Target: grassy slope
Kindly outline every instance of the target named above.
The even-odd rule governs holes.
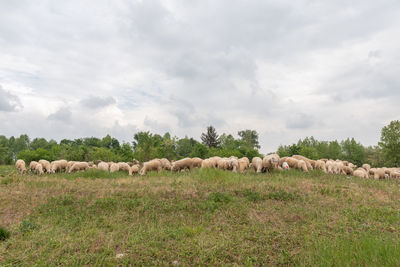
[[[242,175],[215,170],[197,170],[192,173],[171,174],[167,173],[153,173],[145,177],[129,177],[122,173],[112,175],[95,171],[70,175],[61,174],[39,177],[31,175],[20,176],[10,167],[0,167],[0,225],[11,231],[11,238],[0,243],[0,265],[119,265],[250,265],[272,265],[369,266],[400,265],[400,233],[399,184],[395,181],[379,181],[328,175],[319,172],[303,173],[295,171],[257,175],[253,173]],[[115,258],[120,253],[125,255],[121,258]]]

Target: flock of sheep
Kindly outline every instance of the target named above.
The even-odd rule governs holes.
[[[34,161],[30,162],[29,167],[30,171],[39,175],[46,173],[66,172],[70,173],[80,171],[86,171],[92,168],[113,173],[113,172],[126,171],[130,175],[137,174],[144,175],[150,171],[154,171],[169,170],[173,172],[188,170],[192,170],[195,168],[216,168],[230,171],[243,173],[252,168],[258,173],[274,170],[281,170],[298,169],[304,172],[315,169],[331,174],[336,174],[351,175],[366,178],[384,179],[389,178],[400,178],[400,168],[371,168],[369,164],[364,164],[359,168],[355,165],[347,161],[323,159],[317,160],[312,160],[300,155],[295,155],[291,157],[280,157],[276,154],[269,154],[262,159],[259,157],[253,157],[251,164],[247,157],[239,158],[234,156],[227,158],[222,158],[217,156],[205,159],[197,158],[186,158],[175,161],[170,161],[166,158],[150,160],[141,164],[136,160],[132,162],[117,162],[119,163],[98,161],[96,165],[94,162],[81,162],[62,160],[58,160],[51,162],[44,160]],[[17,170],[22,174],[27,172],[26,163],[22,160],[17,160],[16,165]]]

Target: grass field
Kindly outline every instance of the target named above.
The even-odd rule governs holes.
[[[318,172],[303,173],[295,171],[260,174],[250,173],[243,175],[217,170],[196,170],[191,173],[152,173],[144,177],[130,177],[123,173],[111,174],[94,171],[69,175],[59,174],[48,176],[18,175],[12,167],[0,166],[0,226],[10,232],[10,238],[0,242],[0,266],[56,266],[92,265],[119,266],[134,265],[157,266],[219,265],[258,266],[278,265],[325,266],[400,266],[400,194],[398,182],[368,180],[352,177],[328,175]]]

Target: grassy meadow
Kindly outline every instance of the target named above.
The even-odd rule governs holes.
[[[29,174],[21,176],[10,166],[0,166],[0,227],[11,235],[0,242],[0,266],[90,266],[94,265],[115,266],[282,266],[400,266],[400,199],[399,182],[391,180],[377,181],[344,176],[329,175],[316,171],[304,173],[294,170],[286,172],[234,174],[230,172],[211,169],[175,174],[166,172],[130,177],[125,173],[111,174],[94,170],[83,173],[46,175],[40,177]]]

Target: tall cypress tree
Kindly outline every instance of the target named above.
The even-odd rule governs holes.
[[[202,133],[201,137],[202,143],[206,145],[210,148],[214,148],[218,147],[220,142],[219,143],[218,137],[219,137],[214,127],[213,126],[209,126],[208,128],[207,126],[207,133]]]

